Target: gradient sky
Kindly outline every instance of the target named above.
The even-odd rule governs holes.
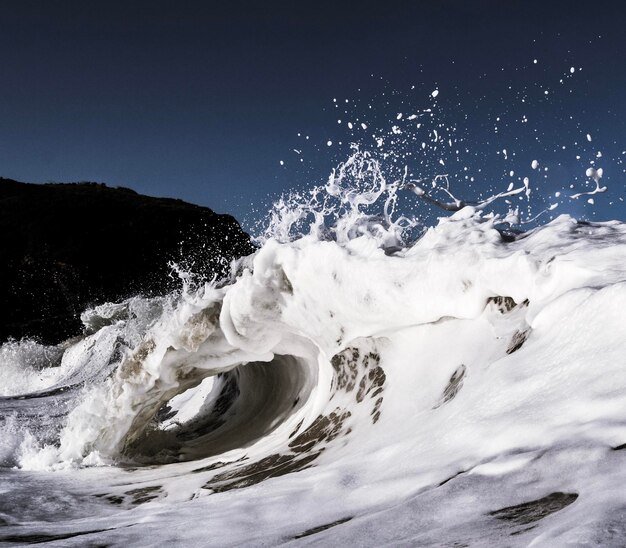
[[[292,186],[320,182],[345,155],[350,137],[338,119],[350,116],[367,120],[392,119],[398,109],[420,109],[428,106],[432,89],[440,89],[440,106],[449,124],[462,126],[478,152],[468,156],[474,171],[491,163],[491,153],[516,143],[519,163],[527,168],[531,160],[551,153],[543,162],[552,166],[545,193],[579,176],[584,181],[584,167],[600,149],[610,192],[596,200],[598,216],[625,218],[623,151],[626,149],[626,5],[620,1],[388,1],[385,2],[0,2],[0,175],[30,182],[90,180],[129,187],[148,195],[173,196],[251,220],[271,197]],[[506,112],[511,120],[532,113],[530,125],[505,123],[498,134],[492,134],[498,112]],[[508,168],[495,156],[493,167],[481,171],[483,177],[500,177]],[[349,100],[350,113],[339,112],[332,99]],[[577,68],[573,79],[558,87],[570,66]],[[581,160],[573,159],[576,147],[581,147]],[[555,157],[562,144],[565,148],[561,159]],[[539,142],[532,142],[533,134],[542,134]],[[326,146],[328,139],[343,146]],[[584,137],[593,134],[592,145]]]

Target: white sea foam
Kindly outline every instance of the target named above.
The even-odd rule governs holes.
[[[68,346],[53,364],[36,361],[48,350],[27,342],[3,346],[1,368],[11,376],[12,389],[5,392],[0,459],[24,478],[46,478],[54,497],[65,497],[64,514],[56,516],[55,534],[94,531],[107,543],[235,545],[278,544],[299,538],[322,544],[501,545],[563,545],[575,539],[609,545],[625,531],[611,516],[626,505],[621,447],[626,441],[626,371],[624,364],[626,289],[626,225],[620,222],[580,223],[565,214],[541,227],[519,234],[508,225],[520,216],[514,208],[499,216],[487,210],[499,201],[531,194],[527,183],[469,205],[454,195],[444,174],[427,181],[389,170],[373,155],[358,149],[330,175],[326,185],[278,200],[254,254],[235,263],[231,280],[196,284],[186,276],[184,290],[163,298],[104,305],[83,315],[87,336]],[[418,214],[408,215],[399,205],[406,199],[423,201],[453,211],[434,226],[425,228]],[[3,505],[1,518],[11,525],[21,518]],[[47,531],[44,521],[32,520],[27,531]],[[48,395],[19,399],[44,389]],[[32,495],[20,491],[24,506]]]
[[[29,392],[34,392],[45,389],[54,384],[61,374],[61,369],[59,365],[63,351],[53,347],[47,347],[31,340],[19,341],[10,341],[0,347],[0,373],[3,381],[0,385],[0,396],[11,396]]]

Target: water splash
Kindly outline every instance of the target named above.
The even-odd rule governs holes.
[[[519,206],[513,208],[508,200],[506,213],[500,216],[488,210],[511,197],[523,195],[528,201],[531,193],[527,180],[521,187],[503,190],[476,201],[467,201],[453,195],[448,174],[437,174],[430,178],[410,178],[408,166],[400,167],[386,155],[361,149],[359,145],[353,143],[350,157],[333,169],[325,185],[317,186],[307,192],[291,192],[279,198],[274,204],[257,241],[261,246],[271,238],[284,243],[304,237],[335,241],[341,244],[362,236],[368,236],[377,240],[383,249],[403,248],[414,242],[428,226],[435,209],[442,215],[468,207],[497,216],[501,223],[511,225],[527,222],[520,218]]]

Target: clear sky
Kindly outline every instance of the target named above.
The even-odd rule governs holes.
[[[604,169],[610,192],[596,198],[595,210],[599,216],[625,219],[623,152],[626,148],[626,4],[621,1],[471,1],[467,0],[350,2],[184,2],[68,2],[0,2],[0,175],[30,182],[91,180],[129,187],[150,195],[176,197],[249,219],[274,195],[292,186],[320,182],[346,153],[350,139],[372,145],[374,133],[403,110],[407,113],[433,107],[463,138],[469,152],[451,168],[474,173],[477,186],[505,179],[508,172],[540,176],[528,166],[534,158],[551,170],[540,177],[549,195],[578,178],[576,189],[585,182],[585,168],[593,161]],[[367,121],[368,131],[356,136],[345,124],[356,119]],[[592,215],[581,200],[577,213]],[[516,156],[503,163],[503,148]],[[435,89],[440,92],[435,105],[430,94]]]

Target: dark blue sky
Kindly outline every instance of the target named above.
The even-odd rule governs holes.
[[[508,169],[496,162],[490,173],[490,153],[516,143],[521,166],[542,155],[551,167],[550,191],[581,174],[598,147],[613,198],[599,197],[595,207],[605,216],[624,218],[624,172],[623,159],[626,111],[626,7],[622,1],[392,1],[382,2],[53,2],[0,2],[0,175],[30,182],[90,180],[131,187],[145,194],[177,197],[243,218],[273,195],[294,185],[319,182],[344,155],[349,138],[338,118],[391,119],[400,108],[417,110],[428,106],[432,89],[441,89],[438,106],[450,125],[459,125],[475,149],[466,159],[492,179]],[[497,135],[492,130],[499,111],[517,120],[528,110],[530,124],[504,124]],[[350,101],[348,114],[334,108],[333,98]],[[575,80],[559,85],[571,65],[576,68]],[[326,147],[327,140],[342,141],[343,147]],[[575,147],[581,147],[583,158],[574,161]],[[300,150],[305,161],[298,163],[293,149]],[[593,147],[584,140],[586,133],[593,133]],[[562,143],[566,148],[561,159],[555,156]]]

